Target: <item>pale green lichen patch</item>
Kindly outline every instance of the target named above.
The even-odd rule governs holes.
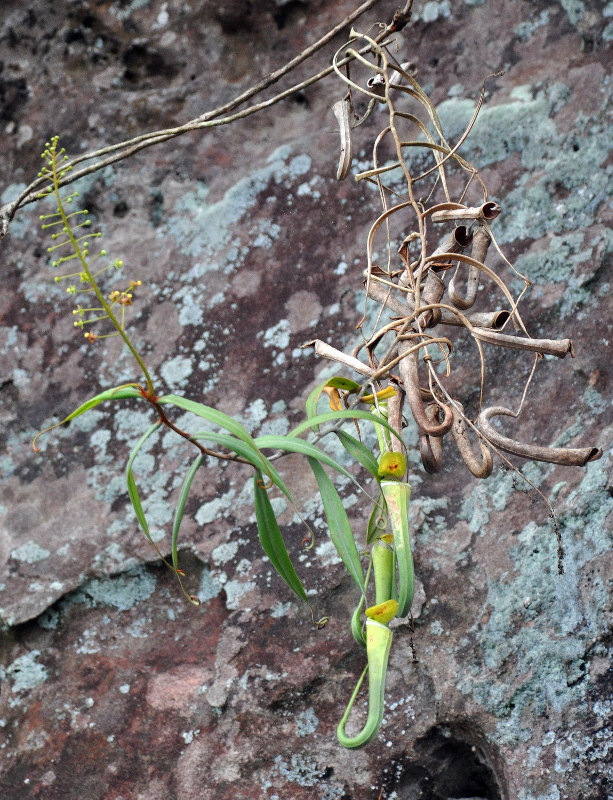
[[[10,235],[19,239],[23,239],[32,227],[32,218],[35,214],[26,212],[25,214],[19,214],[12,220],[10,228]],[[27,185],[23,183],[13,183],[5,187],[0,194],[0,205],[4,205],[15,200],[23,191]]]
[[[204,567],[202,574],[199,588],[197,595],[201,603],[205,603],[219,595],[222,589],[221,585],[215,578],[208,567]]]
[[[226,277],[243,267],[247,255],[258,250],[271,248],[279,238],[282,226],[273,220],[261,218],[251,212],[258,205],[260,196],[272,183],[276,194],[281,187],[291,195],[298,180],[310,172],[311,160],[305,153],[291,157],[290,148],[282,147],[274,151],[258,168],[229,188],[220,200],[209,202],[209,188],[201,182],[192,190],[183,192],[172,208],[165,213],[163,224],[157,229],[157,236],[166,243],[174,242],[184,255],[188,257],[192,266],[177,275],[173,289],[173,300],[177,305],[180,325],[199,325],[204,321],[206,310],[226,302]]]
[[[114,15],[117,19],[122,21],[126,20],[136,11],[149,5],[149,0],[132,0],[128,4],[120,3],[116,3],[110,7],[110,13]]]
[[[571,24],[575,27],[581,21],[585,12],[585,3],[581,0],[559,0],[560,4],[566,13]]]
[[[234,559],[238,550],[238,541],[229,541],[221,544],[214,549],[211,554],[212,561],[217,565],[224,564]]]
[[[51,552],[43,548],[35,542],[30,541],[11,551],[10,555],[13,559],[31,564],[48,558]]]
[[[207,204],[208,188],[201,182],[194,191],[184,193],[172,212],[166,218],[167,225],[157,233],[161,237],[173,236],[184,252],[193,259],[200,259],[188,273],[188,277],[199,278],[207,271],[219,269],[233,270],[243,258],[237,246],[232,247],[236,232],[235,227],[256,204],[259,196],[271,182],[279,185],[292,182],[310,171],[311,159],[306,155],[298,155],[288,162],[289,148],[283,147],[274,151],[263,166],[239,181],[227,191],[222,199],[212,204]],[[265,232],[268,237],[274,238],[279,232],[267,227]],[[263,233],[262,228],[255,233]]]
[[[539,15],[534,17],[531,19],[518,23],[514,29],[517,36],[523,41],[529,39],[534,33],[538,29],[547,24],[551,13],[549,9],[544,9]]]
[[[283,319],[260,334],[263,340],[264,347],[281,350],[289,346],[291,330],[289,320]]]
[[[41,654],[39,650],[33,650],[28,653],[15,659],[6,669],[6,674],[12,681],[12,693],[31,691],[46,681],[48,677],[48,672],[44,665],[40,664],[37,660]]]
[[[315,732],[319,724],[319,721],[313,708],[311,706],[305,710],[298,713],[295,718],[296,726],[299,736],[303,738]]]
[[[179,355],[163,363],[160,371],[163,379],[171,391],[180,388],[185,387],[192,373],[193,369],[192,363],[190,357]]]
[[[268,415],[265,401],[261,398],[257,398],[251,403],[247,407],[241,416],[241,420],[247,430],[252,434],[257,430]]]
[[[414,12],[415,19],[421,18],[423,22],[430,23],[438,20],[447,18],[451,16],[451,8],[449,0],[428,0],[422,7]]]
[[[224,586],[226,597],[226,607],[230,610],[236,610],[241,609],[246,611],[251,609],[243,606],[243,597],[257,588],[257,584],[252,581],[235,578],[227,581]]]
[[[471,533],[478,533],[483,532],[490,518],[489,495],[486,488],[479,484],[463,502],[458,517],[468,522]]]
[[[270,613],[272,618],[285,618],[288,614],[291,608],[292,604],[291,602],[280,602],[272,608]]]
[[[308,788],[317,786],[323,800],[335,800],[342,797],[345,793],[343,788],[332,784],[324,778],[325,771],[310,754],[295,753],[287,760],[281,756],[275,757],[272,771],[289,782],[301,787]]]
[[[519,685],[506,685],[499,680],[480,679],[477,664],[465,667],[459,686],[490,712],[500,717],[499,735],[506,743],[530,739],[532,726],[530,719],[551,709],[561,712],[570,705],[586,700],[585,664],[586,647],[606,629],[605,615],[607,588],[597,578],[591,582],[589,593],[582,589],[586,571],[590,571],[590,563],[611,548],[610,518],[613,513],[613,499],[607,490],[607,466],[597,462],[588,465],[580,487],[569,495],[560,514],[561,531],[566,552],[564,575],[556,575],[556,541],[551,527],[531,523],[522,530],[510,552],[515,569],[488,581],[488,595],[483,611],[489,619],[478,633],[477,638],[484,665],[498,676],[503,675],[506,661],[513,660],[512,675],[523,676]]]
[[[80,588],[79,593],[87,597],[93,605],[106,605],[122,610],[129,610],[139,603],[149,598],[155,590],[156,582],[155,576],[140,566],[128,572],[108,579],[93,579],[89,581]]]
[[[44,628],[56,628],[58,616],[74,605],[84,604],[89,607],[108,606],[125,612],[152,596],[156,586],[156,578],[140,564],[132,569],[106,578],[95,578],[86,582],[76,590],[67,595],[59,601],[58,610],[51,609],[39,618],[39,624]]]
[[[235,490],[231,489],[222,495],[221,495],[206,503],[202,504],[196,513],[195,518],[198,524],[202,525],[213,522],[221,516],[224,512],[233,508],[233,500],[236,494]]]

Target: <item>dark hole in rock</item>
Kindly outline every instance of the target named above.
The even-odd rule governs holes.
[[[158,190],[155,190],[151,192],[149,204],[149,218],[151,223],[154,227],[158,227],[163,222],[163,210],[164,198],[162,192]]]
[[[242,30],[249,30],[252,26],[252,19],[253,3],[249,0],[229,0],[222,4],[215,4],[215,18],[221,26],[224,33],[229,34],[237,33]]]
[[[120,217],[124,217],[128,213],[129,207],[126,201],[122,200],[115,204],[113,211],[114,216]]]
[[[29,96],[28,86],[25,78],[0,81],[0,121],[10,121],[26,102]]]
[[[286,0],[282,3],[278,3],[279,7],[273,15],[274,22],[279,30],[281,30],[287,27],[291,27],[292,23],[297,19],[298,15],[304,11],[304,3],[299,0]]]
[[[487,754],[482,746],[469,741],[469,734],[466,730],[452,731],[443,726],[437,726],[416,741],[413,747],[413,756],[400,772],[395,772],[399,776],[394,787],[397,800],[503,800],[499,782]]]
[[[307,97],[304,92],[298,92],[291,96],[291,100],[298,105],[303,105],[307,107],[309,106],[309,102]]]
[[[136,43],[131,46],[123,55],[123,61],[126,67],[124,73],[124,77],[128,82],[136,83],[147,77],[165,78],[170,79],[174,78],[178,71],[177,67],[167,61],[162,53],[148,48],[145,45]]]
[[[85,37],[84,32],[80,28],[76,28],[68,31],[64,34],[64,41],[68,44],[78,42],[85,42]]]

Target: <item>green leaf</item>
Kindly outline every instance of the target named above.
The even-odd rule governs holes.
[[[330,456],[315,445],[300,439],[288,436],[272,435],[261,436],[254,440],[257,446],[264,449],[268,448],[277,450],[281,450],[298,453],[315,459],[331,467],[355,482],[355,478],[341,465]]]
[[[206,457],[202,454],[195,459],[184,480],[175,512],[172,533],[172,558],[174,567],[178,569],[178,535],[186,504],[193,480],[198,469]]]
[[[354,437],[342,430],[334,431],[343,446],[351,456],[369,471],[374,477],[378,479],[378,464],[377,460],[370,450],[364,444]]]
[[[358,605],[352,614],[351,627],[353,637],[357,644],[365,648],[366,646],[366,640],[364,634],[363,626],[361,618],[361,612],[365,602],[365,595],[362,594]]]
[[[132,386],[122,385],[101,393],[90,399],[83,404],[61,421],[50,426],[37,434],[34,438],[32,444],[35,452],[39,452],[36,443],[39,438],[44,434],[62,425],[83,414],[100,403],[106,400],[123,399],[133,398],[142,396],[139,390]]]
[[[126,472],[128,492],[131,501],[139,523],[148,540],[154,545],[155,549],[159,552],[157,547],[151,536],[146,518],[142,506],[133,473],[133,463],[140,450],[144,444],[159,427],[162,423],[158,421],[141,437],[132,451],[127,466]]]
[[[231,435],[205,430],[193,434],[191,438],[195,440],[203,439],[221,445],[231,452],[233,452],[249,461],[256,468],[260,468],[262,461],[266,466],[267,474],[274,483],[283,493],[293,505],[294,501],[290,491],[279,473],[268,459],[259,451],[259,459],[256,460],[253,453],[253,447]]]
[[[263,549],[277,573],[300,599],[308,604],[308,599],[303,586],[294,568],[288,553],[267,492],[263,487],[262,472],[256,468],[254,479],[255,512],[260,541]]]
[[[346,568],[360,589],[364,590],[364,576],[357,548],[348,518],[339,495],[334,485],[318,461],[309,457],[308,461],[317,481],[327,520],[331,539]]]
[[[387,429],[401,441],[400,436],[386,420],[376,417],[372,412],[353,409],[332,411],[320,414],[305,421],[289,432],[288,437],[296,437],[313,426],[314,424],[318,425],[327,422],[332,422],[347,419],[345,420],[361,419],[366,420],[376,425],[380,425]]]
[[[387,523],[387,505],[383,493],[380,494],[371,512],[367,526],[367,544],[371,544],[386,531]]]
[[[68,422],[86,412],[97,405],[107,400],[118,400],[142,397],[141,393],[135,387],[121,387],[121,386],[103,392],[90,399],[65,418],[61,424]]]
[[[333,388],[342,389],[346,391],[355,392],[359,391],[361,385],[354,380],[343,377],[336,376],[329,379],[325,384],[325,386]]]
[[[257,463],[267,471],[267,466],[252,437],[243,425],[227,414],[209,406],[175,395],[167,395],[158,398],[157,402],[161,404],[172,404],[209,421],[218,426],[227,430],[239,439],[251,446]]]
[[[311,391],[306,400],[305,407],[307,419],[317,415],[317,406],[324,389],[328,387],[346,390],[355,392],[360,389],[360,385],[356,382],[347,378],[337,377],[332,377],[316,387]],[[312,430],[318,431],[317,425]]]

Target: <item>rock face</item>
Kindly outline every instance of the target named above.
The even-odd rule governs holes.
[[[0,604],[2,608],[1,793],[6,800],[237,800],[247,798],[561,800],[605,800],[613,786],[611,681],[612,453],[610,264],[611,260],[610,66],[613,23],[611,3],[561,0],[416,1],[412,24],[400,35],[400,59],[414,61],[452,142],[458,141],[488,75],[486,104],[461,154],[478,164],[491,195],[505,208],[494,229],[509,258],[533,281],[522,312],[533,336],[573,336],[577,359],[543,363],[517,431],[522,440],[599,445],[604,457],[582,469],[526,464],[524,474],[554,503],[566,552],[564,576],[557,575],[555,538],[545,505],[505,468],[478,483],[454,457],[433,477],[412,460],[412,518],[419,589],[413,638],[419,663],[413,663],[408,625],[398,626],[390,660],[385,718],[378,738],[364,751],[344,751],[334,731],[363,664],[348,628],[356,593],[329,544],[314,482],[298,456],[281,463],[318,536],[314,550],[298,555],[304,530],[278,500],[283,529],[318,613],[331,617],[321,632],[272,571],[258,544],[247,468],[210,461],[196,479],[182,530],[181,562],[189,589],[204,601],[197,610],[186,601],[129,513],[123,470],[131,447],[153,418],[135,403],[103,405],[46,438],[39,456],[29,447],[33,435],[105,387],[141,379],[116,338],[89,347],[75,334],[63,287],[54,284],[34,205],[20,210],[2,247],[0,404],[3,424]],[[284,433],[303,418],[304,400],[318,380],[337,371],[299,346],[315,336],[351,350],[359,317],[367,231],[380,211],[375,187],[335,179],[339,143],[331,107],[345,89],[331,76],[268,110],[223,128],[185,135],[80,181],[80,195],[104,233],[105,249],[125,262],[126,276],[143,280],[131,323],[161,384],[239,416],[253,433]],[[291,57],[354,9],[352,2],[211,2],[74,0],[60,2],[5,0],[0,15],[1,202],[11,201],[38,172],[43,144],[56,132],[71,155],[183,122],[225,102]],[[145,448],[135,467],[158,544],[168,554],[173,510],[192,452],[165,436]],[[518,403],[519,360],[499,352],[488,355],[488,384],[493,400]],[[474,404],[479,390],[473,351],[461,341],[454,356],[455,391]],[[382,119],[376,113],[356,130],[359,169],[365,169]],[[350,483],[342,491],[357,531],[365,529],[367,511]],[[383,1],[355,24],[359,31],[391,18],[396,5]],[[328,64],[341,37],[295,73],[303,78]]]

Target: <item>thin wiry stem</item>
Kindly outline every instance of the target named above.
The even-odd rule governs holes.
[[[333,72],[332,66],[325,69],[266,100],[260,102],[233,114],[229,113],[279,80],[327,44],[341,31],[378,3],[381,0],[366,0],[357,9],[296,57],[227,103],[177,127],[147,133],[76,157],[66,164],[71,171],[60,180],[60,187],[67,185],[80,178],[98,171],[111,164],[129,157],[143,149],[172,139],[191,131],[215,127],[231,123],[267,108],[321,80]],[[45,179],[37,178],[26,187],[15,200],[0,207],[0,238],[5,236],[18,209],[39,199],[39,193]],[[377,37],[377,41],[384,41],[390,34],[402,29],[409,19],[413,0],[408,0],[402,11],[397,12],[390,24],[386,26]],[[93,159],[98,159],[93,163],[79,170],[71,169],[79,164]],[[347,56],[342,63],[349,63],[354,56]]]

